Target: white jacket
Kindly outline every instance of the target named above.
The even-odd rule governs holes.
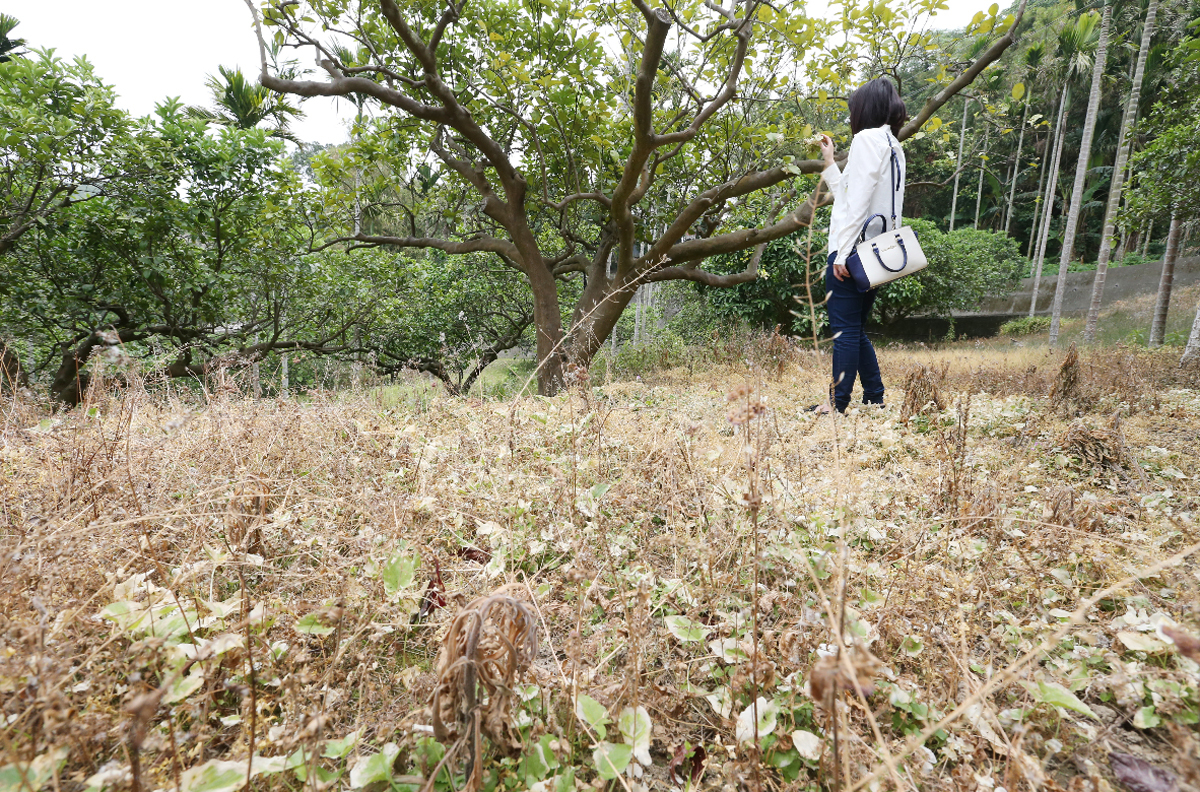
[[[900,143],[891,136],[890,127],[885,126],[860,130],[852,139],[844,174],[835,163],[824,170],[822,176],[832,192],[834,199],[828,237],[829,251],[838,253],[835,264],[843,265],[857,242],[865,221],[870,215],[881,214],[885,220],[874,218],[867,232],[867,239],[891,229],[892,200],[891,149],[896,150],[900,173],[896,182],[895,207],[897,229],[901,225],[906,171],[906,162]]]

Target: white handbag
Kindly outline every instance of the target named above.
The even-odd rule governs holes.
[[[854,251],[847,259],[846,265],[860,291],[865,292],[901,277],[913,274],[925,268],[928,262],[913,229],[907,226],[897,227],[897,220],[895,202],[900,165],[889,133],[888,137],[891,154],[892,201],[891,229],[869,239],[866,238],[868,227],[875,218],[880,218],[887,229],[887,218],[878,213],[870,216],[864,224]]]

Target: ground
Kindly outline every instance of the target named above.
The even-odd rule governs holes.
[[[1196,477],[1200,475],[1200,391],[1195,373],[1177,369],[1178,350],[1156,353],[1120,348],[1083,352],[1078,361],[1028,340],[883,350],[889,404],[834,417],[804,410],[821,399],[829,359],[766,340],[702,365],[647,373],[638,381],[584,381],[559,398],[449,399],[435,392],[312,394],[303,401],[259,401],[138,385],[94,391],[84,408],[54,416],[20,400],[5,402],[0,451],[3,555],[0,559],[0,684],[4,721],[0,789],[214,791],[254,788],[449,788],[698,787],[945,788],[966,792],[1058,787],[1099,792],[1132,776],[1197,785],[1198,665],[1182,654],[1200,631]],[[475,744],[483,756],[477,777],[469,774]]]

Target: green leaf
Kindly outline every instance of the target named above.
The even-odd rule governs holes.
[[[69,754],[69,748],[59,747],[37,757],[30,762],[18,762],[0,767],[0,792],[38,792],[54,775],[66,760]]]
[[[322,755],[327,758],[338,759],[345,757],[353,748],[357,744],[360,734],[358,730],[355,730],[346,735],[345,737],[339,740],[331,740],[326,742],[323,748]]]
[[[400,592],[408,588],[413,581],[417,564],[416,559],[400,551],[386,562],[381,569],[381,578],[384,584],[384,592],[387,597],[393,599],[397,598]]]
[[[702,641],[707,633],[708,628],[682,615],[674,615],[665,617],[666,625],[670,633],[679,640],[685,642]]]
[[[554,779],[553,792],[575,792],[576,787],[575,780],[575,771],[574,767],[567,767],[563,772]]]
[[[1013,99],[1018,101],[1022,99],[1025,93],[1025,87],[1023,83],[1018,82],[1013,86],[1011,94]]]
[[[1162,721],[1156,712],[1154,706],[1146,706],[1139,709],[1132,720],[1133,725],[1137,728],[1142,729],[1154,728],[1160,726]]]
[[[1039,681],[1035,684],[1025,682],[1025,686],[1035,700],[1044,703],[1070,710],[1098,720],[1100,718],[1088,706],[1067,689],[1055,683]]]
[[[606,780],[614,779],[628,768],[632,754],[632,747],[624,744],[614,744],[606,742],[598,743],[593,752],[593,758],[599,777]]]
[[[295,628],[297,632],[301,633],[321,636],[330,634],[334,631],[333,627],[324,625],[321,620],[320,616],[317,612],[313,612],[306,615],[297,621]]]
[[[524,775],[526,786],[530,787],[546,778],[550,771],[559,768],[559,763],[550,745],[554,738],[550,735],[543,735],[540,740],[532,744],[527,752],[522,756],[519,766],[520,772]]]
[[[602,741],[607,735],[606,725],[611,722],[607,717],[607,712],[603,705],[585,694],[580,694],[576,701],[576,714],[593,729]]]
[[[351,769],[349,780],[351,789],[359,789],[371,783],[391,781],[393,764],[399,752],[399,747],[394,743],[389,742],[384,745],[378,754],[360,758]]]
[[[244,786],[247,780],[247,767],[245,763],[221,760],[211,760],[206,763],[183,772],[181,777],[180,788],[181,792],[234,792]]]
[[[281,772],[288,769],[289,762],[289,758],[285,756],[264,757],[255,755],[252,760],[253,772],[254,776],[261,775],[269,775]]]
[[[205,679],[202,669],[197,666],[190,673],[175,680],[170,686],[164,696],[163,703],[168,704],[176,703],[185,699],[203,686]]]

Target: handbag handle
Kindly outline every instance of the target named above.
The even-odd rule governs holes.
[[[868,228],[871,222],[876,218],[882,219],[884,224],[884,231],[886,231],[886,217],[880,213],[870,215],[864,223],[856,245],[866,241]]]
[[[879,264],[886,270],[892,273],[897,273],[901,272],[907,267],[908,261],[908,256],[906,247],[902,236],[898,232],[895,236],[903,255],[902,264],[897,268],[892,268],[884,261],[880,253],[877,245],[873,243],[871,246]]]

